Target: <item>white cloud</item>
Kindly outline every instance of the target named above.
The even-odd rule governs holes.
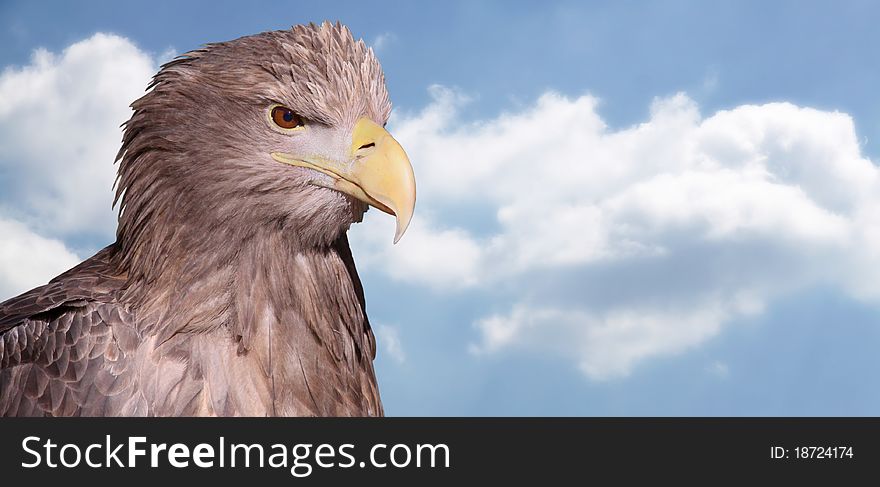
[[[620,130],[610,130],[596,111],[597,100],[589,95],[572,99],[548,92],[528,109],[473,123],[461,123],[456,110],[468,100],[453,91],[434,86],[434,102],[419,113],[395,117],[390,126],[415,165],[419,189],[418,207],[412,229],[397,248],[391,248],[387,236],[393,233],[375,220],[352,232],[357,255],[372,269],[385,269],[392,278],[451,292],[467,287],[469,292],[503,294],[509,303],[507,312],[473,318],[481,339],[471,347],[477,353],[497,353],[507,350],[565,356],[594,380],[626,376],[638,363],[656,356],[674,354],[705,342],[737,317],[761,312],[770,301],[786,293],[815,284],[834,285],[861,299],[880,299],[880,178],[877,167],[862,155],[851,116],[781,103],[741,106],[702,117],[695,102],[683,94],[654,100],[648,121]]]
[[[359,225],[354,227],[353,237],[362,245],[370,246],[371,251],[357,255],[358,264],[364,266],[375,265],[380,267],[393,278],[407,280],[416,275],[421,283],[436,289],[462,288],[474,285],[478,282],[483,251],[473,239],[464,231],[456,228],[446,229],[435,226],[426,218],[413,221],[407,231],[405,239],[393,246],[387,245],[390,235],[394,235],[394,220],[383,214],[376,217],[377,211],[368,212],[370,221],[367,225]],[[369,227],[368,231],[361,231],[361,227]]]
[[[66,248],[64,244],[57,240],[45,238],[35,234],[21,223],[0,217],[0,251],[0,301],[45,283],[55,276],[79,263],[80,259]]]
[[[120,124],[130,117],[129,103],[143,94],[157,63],[126,39],[114,35],[96,34],[90,38],[73,44],[58,55],[39,48],[33,55],[30,64],[20,67],[6,67],[0,74],[0,231],[0,300],[45,283],[81,260],[62,241],[92,242],[84,246],[107,243],[113,240],[116,218],[111,206],[115,173],[113,162],[121,140]]]
[[[658,355],[676,353],[698,344],[716,333],[722,321],[727,317],[719,302],[706,302],[696,309],[661,310],[650,308],[645,310],[617,308],[602,314],[576,309],[560,309],[518,305],[507,315],[495,315],[479,320],[476,324],[482,334],[482,343],[471,345],[471,351],[476,354],[493,353],[509,349],[543,353],[572,360],[584,374],[601,381],[627,375],[635,362]]]
[[[0,172],[4,174],[0,196],[0,211],[28,224],[42,234],[53,237],[98,237],[106,241],[112,241],[116,220],[112,208],[112,186],[115,176],[113,162],[121,141],[120,125],[130,117],[129,103],[142,95],[157,66],[154,60],[126,39],[114,35],[96,34],[90,38],[73,44],[58,55],[42,49],[36,50],[29,65],[21,67],[7,67],[0,75]]]
[[[379,324],[375,329],[377,336],[377,342],[382,345],[385,351],[393,360],[399,364],[404,363],[406,358],[397,328],[384,324]]]

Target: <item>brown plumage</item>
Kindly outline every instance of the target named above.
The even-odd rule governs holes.
[[[364,126],[379,134],[391,111],[382,72],[373,54],[344,27],[327,23],[265,33],[204,47],[163,65],[144,97],[134,102],[118,158],[117,198],[120,210],[116,242],[46,285],[0,304],[0,415],[382,415],[382,409],[372,363],[377,348],[365,311],[364,295],[345,233],[352,222],[360,221],[368,203],[402,216],[397,200],[364,183],[355,190],[337,190],[348,170],[393,141],[350,145]],[[274,127],[267,113],[275,105],[289,107],[306,121],[304,131],[288,131]],[[336,161],[316,171],[298,160]]]

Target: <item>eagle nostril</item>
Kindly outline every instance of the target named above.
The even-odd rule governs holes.
[[[375,142],[371,142],[360,146],[358,150],[361,150],[371,148],[375,146]]]

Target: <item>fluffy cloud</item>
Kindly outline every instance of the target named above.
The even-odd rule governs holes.
[[[829,283],[865,300],[880,297],[880,218],[880,181],[877,167],[861,153],[851,116],[781,103],[741,106],[702,117],[695,103],[684,94],[654,100],[647,122],[619,130],[610,130],[596,111],[597,99],[587,96],[572,99],[548,92],[529,108],[475,123],[461,123],[456,111],[467,100],[449,89],[433,87],[433,103],[423,111],[393,120],[392,129],[412,157],[419,184],[419,208],[410,233],[392,250],[386,238],[391,232],[377,221],[354,232],[358,255],[367,254],[366,265],[386,270],[392,278],[451,292],[461,289],[507,298],[508,312],[473,318],[481,339],[471,347],[476,354],[523,351],[567,357],[592,379],[623,377],[640,361],[698,346],[736,318],[760,312],[771,300],[804,286]]]
[[[45,238],[35,234],[19,222],[0,218],[0,252],[0,300],[17,294],[45,283],[59,273],[76,265],[80,259],[68,250],[63,243],[57,240]]]
[[[121,140],[120,124],[130,117],[129,104],[142,94],[156,67],[154,60],[125,39],[114,35],[97,34],[56,54],[40,49],[35,52],[30,63],[22,67],[8,67],[0,73],[0,230],[0,300],[43,283],[80,260],[62,243],[74,241],[85,247],[99,247],[113,240],[116,218],[111,208],[114,171],[113,162]]]
[[[154,60],[125,39],[114,35],[97,34],[87,39],[73,44],[57,55],[42,49],[36,51],[27,66],[6,68],[0,75],[0,170],[3,174],[0,211],[21,221],[43,234],[51,237],[98,238],[111,242],[115,226],[111,190],[115,176],[113,162],[121,140],[120,125],[130,117],[129,104],[142,94],[156,68]]]

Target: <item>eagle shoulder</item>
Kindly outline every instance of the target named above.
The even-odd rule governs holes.
[[[142,405],[130,392],[133,374],[129,373],[128,358],[137,347],[138,339],[131,315],[113,300],[114,280],[107,272],[108,248],[42,286],[0,304],[0,416],[38,416],[104,415],[110,412],[136,414]]]

